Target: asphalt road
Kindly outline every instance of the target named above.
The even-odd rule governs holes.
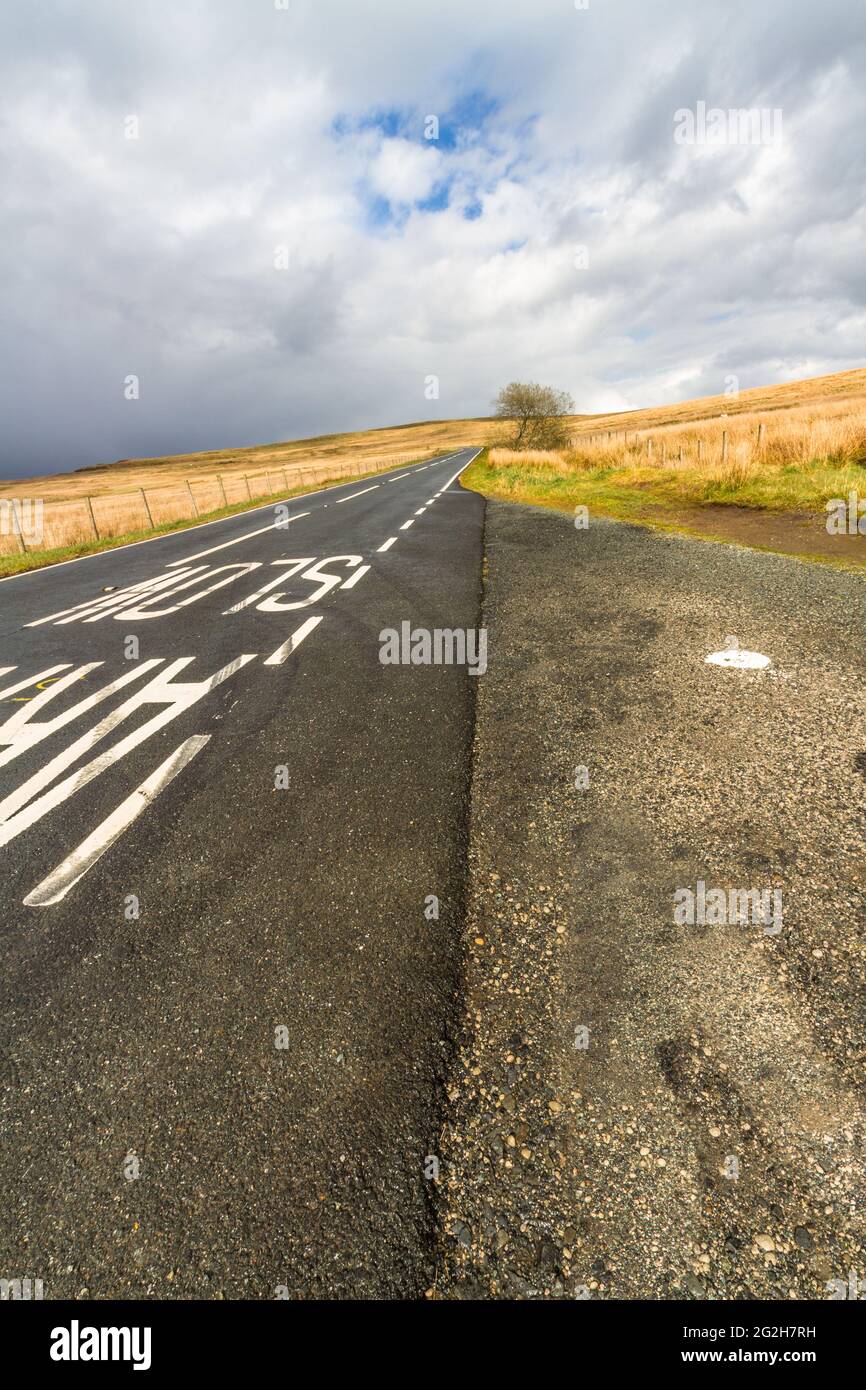
[[[478,627],[484,501],[454,481],[475,451],[464,450],[445,459],[304,496],[254,512],[0,583],[0,1060],[0,1275],[43,1279],[45,1297],[418,1296],[430,1282],[434,1208],[423,1164],[436,1140],[457,988],[474,681],[465,666],[382,665],[379,632],[407,621],[429,629]]]

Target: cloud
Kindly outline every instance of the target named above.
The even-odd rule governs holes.
[[[788,0],[691,0],[593,0],[584,12],[561,0],[440,0],[434,9],[385,0],[361,8],[339,0],[294,0],[284,12],[265,0],[194,0],[129,7],[106,0],[48,0],[40,6],[6,7],[0,22],[0,124],[4,165],[0,196],[3,296],[0,317],[0,471],[7,476],[77,467],[118,457],[225,446],[422,418],[481,414],[503,382],[522,375],[570,390],[581,409],[627,407],[721,388],[731,372],[744,386],[863,364],[866,320],[864,45],[858,0],[792,8]],[[780,146],[684,147],[673,140],[675,111],[708,106],[781,108],[785,138]],[[141,377],[141,400],[125,401],[122,380],[131,372]],[[424,399],[427,375],[440,377],[440,401]]]

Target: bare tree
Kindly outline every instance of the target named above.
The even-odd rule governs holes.
[[[569,443],[565,417],[574,411],[574,402],[567,392],[537,384],[513,382],[501,390],[494,403],[496,418],[513,422],[512,434],[505,442],[505,446],[514,449],[551,449],[565,446]]]

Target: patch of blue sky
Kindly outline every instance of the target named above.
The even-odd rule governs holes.
[[[441,150],[454,150],[478,136],[499,109],[499,104],[491,95],[481,90],[471,90],[461,95],[442,112],[395,106],[371,108],[354,116],[344,112],[337,115],[331,123],[332,133],[339,139],[364,131],[378,131],[385,138],[403,138],[429,142]],[[432,115],[438,122],[438,137],[434,140],[428,140],[428,120]]]
[[[415,206],[421,211],[434,213],[445,210],[449,207],[451,189],[453,180],[445,179],[436,183],[431,193],[424,199],[416,202]]]

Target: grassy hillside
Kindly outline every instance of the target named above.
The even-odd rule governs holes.
[[[866,369],[744,392],[736,398],[712,397],[664,407],[572,421],[570,447],[554,451],[513,451],[502,447],[504,432],[463,479],[487,495],[570,510],[582,505],[592,513],[679,529],[697,534],[847,564],[866,564],[866,536],[827,534],[827,501],[866,493]]]

